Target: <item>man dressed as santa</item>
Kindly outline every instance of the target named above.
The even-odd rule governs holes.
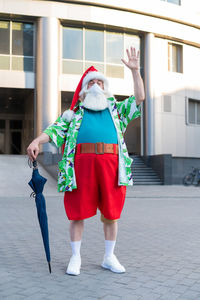
[[[39,145],[47,142],[51,142],[57,147],[63,146],[63,156],[59,164],[58,192],[65,192],[64,197],[64,205],[67,216],[70,221],[70,233],[72,253],[66,272],[71,275],[79,275],[81,267],[81,257],[80,252],[82,235],[84,226],[84,220],[97,214],[97,208],[101,213],[101,220],[103,224],[105,239],[105,253],[101,267],[117,273],[125,273],[125,268],[120,263],[114,253],[118,227],[117,221],[120,217],[124,204],[126,192],[126,186],[132,185],[132,180],[131,167],[132,159],[129,157],[123,136],[127,126],[130,121],[140,116],[140,104],[145,98],[143,82],[139,70],[139,50],[136,56],[136,49],[131,47],[129,51],[127,48],[128,61],[122,60],[125,65],[130,69],[133,77],[134,85],[134,96],[119,102],[109,93],[108,82],[104,75],[97,71],[94,67],[90,67],[83,75],[74,94],[72,104],[70,109],[66,111],[38,137],[34,139],[27,149],[27,153],[32,161],[35,160],[39,152]]]

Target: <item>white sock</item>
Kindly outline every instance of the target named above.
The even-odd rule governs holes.
[[[109,240],[105,240],[105,256],[112,256],[114,254],[114,250],[116,242],[116,241]]]
[[[82,240],[78,241],[71,241],[70,244],[71,242],[72,255],[79,256],[80,256],[81,241]]]

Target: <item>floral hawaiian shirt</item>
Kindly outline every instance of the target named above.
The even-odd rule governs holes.
[[[77,188],[74,166],[75,151],[77,138],[79,129],[83,118],[84,112],[84,108],[80,101],[76,108],[76,111],[71,121],[68,122],[62,118],[62,114],[55,122],[43,131],[49,135],[51,143],[57,147],[61,147],[65,142],[65,146],[63,155],[62,160],[58,163],[59,167],[58,182],[58,191],[60,192],[71,191]],[[118,101],[113,97],[108,98],[109,110],[111,114],[117,133],[119,149],[119,168],[118,185],[122,185],[127,186],[133,184],[132,178],[131,167],[132,159],[129,157],[123,135],[129,122],[134,119],[140,116],[140,107],[136,105],[136,101],[134,95],[122,101]]]

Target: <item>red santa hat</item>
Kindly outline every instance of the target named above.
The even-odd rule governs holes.
[[[91,66],[85,71],[81,78],[73,96],[72,102],[70,108],[63,113],[62,118],[69,122],[71,121],[74,115],[74,110],[73,110],[80,97],[80,95],[79,95],[83,88],[86,87],[89,82],[90,81],[94,79],[98,79],[103,81],[105,90],[108,90],[108,81],[106,77],[101,73],[96,70],[93,66]]]

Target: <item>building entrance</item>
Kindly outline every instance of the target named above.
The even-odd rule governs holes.
[[[11,89],[1,88],[0,91],[0,154],[25,154],[27,146],[33,138],[33,103],[34,105],[33,97],[34,93],[33,90],[21,89]]]

